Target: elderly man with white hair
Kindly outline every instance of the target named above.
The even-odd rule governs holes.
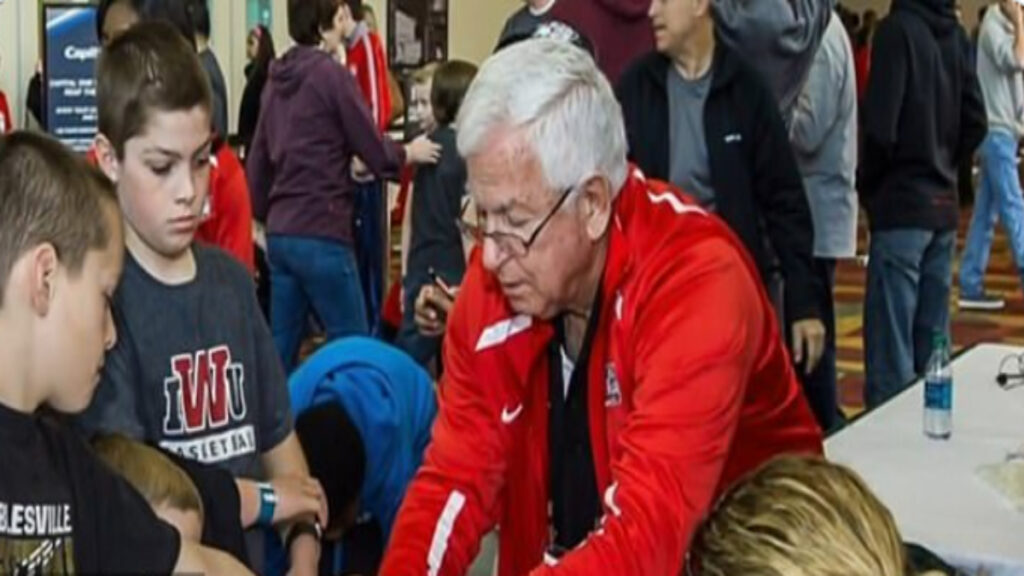
[[[821,453],[821,436],[800,390],[754,264],[729,228],[669,185],[647,179],[627,162],[623,117],[610,87],[586,52],[559,41],[538,38],[504,49],[485,63],[465,99],[458,122],[458,146],[468,165],[468,186],[477,214],[461,224],[478,241],[448,325],[439,413],[425,461],[403,502],[380,573],[386,576],[465,575],[483,535],[499,525],[499,576],[531,574],[674,576],[680,572],[691,535],[718,494],[743,475],[780,453]]]

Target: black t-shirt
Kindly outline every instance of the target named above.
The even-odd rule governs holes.
[[[207,465],[164,451],[164,455],[187,474],[197,489],[202,500],[203,512],[203,528],[201,543],[205,546],[225,552],[231,555],[241,563],[247,565],[249,561],[244,531],[240,523],[240,496],[233,476],[227,471],[212,465]]]
[[[51,574],[55,575],[128,574],[170,574],[176,564],[181,544],[178,531],[157,518],[142,497],[98,460],[77,435],[38,416],[20,413],[0,405],[0,550],[0,574],[9,575]]]
[[[461,212],[467,177],[465,164],[458,153],[456,145],[456,132],[450,127],[441,127],[429,137],[441,147],[441,156],[437,165],[418,167],[414,182],[411,219],[412,229],[405,287],[407,295],[418,295],[420,287],[432,281],[427,271],[432,267],[449,285],[459,285],[465,273],[465,258],[461,234],[456,224]]]

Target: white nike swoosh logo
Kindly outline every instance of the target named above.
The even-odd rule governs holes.
[[[519,417],[522,412],[524,408],[523,404],[519,404],[519,406],[513,410],[509,411],[508,407],[503,408],[502,412],[501,417],[502,422],[507,425],[512,423]]]

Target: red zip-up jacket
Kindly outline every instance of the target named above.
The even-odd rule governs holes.
[[[212,158],[209,193],[210,215],[199,227],[196,234],[198,240],[220,247],[232,255],[244,265],[251,274],[255,275],[255,249],[253,241],[252,204],[244,168],[229,146],[223,144]]]
[[[371,110],[373,118],[382,132],[386,130],[390,122],[391,110],[391,97],[388,84],[387,61],[380,37],[368,29],[365,24],[360,23],[349,42],[347,48],[347,66],[354,75],[360,88]]]
[[[380,573],[384,576],[462,576],[477,554],[481,537],[500,524],[499,576],[544,575],[679,575],[691,536],[716,497],[746,473],[780,453],[822,453],[822,439],[794,373],[757,270],[737,238],[717,219],[665,184],[646,180],[635,168],[615,203],[601,294],[599,321],[588,366],[588,417],[596,478],[604,513],[599,527],[577,548],[557,561],[544,557],[549,544],[548,345],[554,331],[548,323],[512,313],[495,278],[484,270],[478,253],[472,259],[448,327],[438,415],[431,444],[399,514]]]

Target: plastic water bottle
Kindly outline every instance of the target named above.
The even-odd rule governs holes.
[[[933,350],[927,366],[927,370],[925,378],[924,409],[924,432],[929,438],[945,440],[950,438],[952,433],[952,413],[953,377],[948,340],[944,333],[938,332],[933,337]]]

